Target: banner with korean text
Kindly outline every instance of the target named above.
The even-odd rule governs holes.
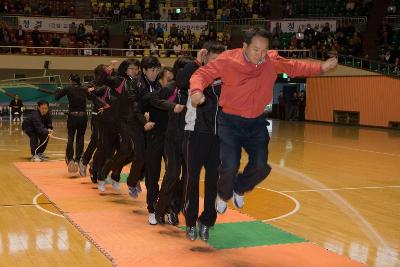
[[[186,29],[190,29],[192,33],[200,33],[204,30],[207,35],[208,33],[208,22],[206,21],[145,21],[145,28],[146,32],[151,22],[154,26],[154,28],[157,28],[157,24],[160,23],[161,26],[164,31],[169,33],[172,25],[175,24],[179,31],[182,30],[186,33]]]
[[[66,18],[61,18],[39,17],[18,17],[18,24],[22,26],[23,30],[32,31],[37,26],[39,31],[48,32],[63,32],[68,33],[70,24],[75,23],[77,28],[80,23],[84,24],[85,20],[84,19]]]
[[[283,32],[300,32],[298,31],[304,32],[307,27],[308,24],[310,24],[312,29],[315,29],[315,27],[318,27],[318,31],[321,31],[324,27],[326,23],[328,23],[330,28],[330,32],[335,32],[337,27],[337,23],[336,20],[331,20],[327,19],[329,20],[289,20],[271,21],[271,27],[270,31],[273,32],[274,28],[276,27],[276,23],[278,23]]]

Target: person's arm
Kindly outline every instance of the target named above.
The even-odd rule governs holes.
[[[48,135],[49,133],[47,126],[47,122],[46,125],[41,121],[40,116],[41,115],[35,115],[33,116],[32,117],[32,123],[34,128],[36,132],[40,134],[41,136]]]
[[[297,60],[287,59],[280,56],[278,54],[276,51],[269,51],[268,55],[275,67],[277,73],[287,73],[290,77],[307,76],[317,75],[328,71],[335,68],[337,65],[337,59],[333,58],[329,59],[322,63],[318,61],[304,60]]]
[[[169,111],[173,111],[177,113],[178,113],[183,110],[184,105],[179,105],[168,100],[166,99],[172,95],[176,85],[175,81],[170,83],[167,86],[156,92],[150,97],[150,104],[154,107],[162,110]]]
[[[68,85],[67,87],[59,88],[56,90],[54,98],[56,99],[54,100],[58,100],[67,95],[67,94],[70,89],[70,88]]]
[[[48,114],[47,117],[46,124],[46,128],[52,130],[53,130],[52,122],[52,118],[50,114]]]
[[[226,67],[227,61],[227,56],[226,51],[220,55],[213,61],[201,67],[195,72],[193,74],[190,79],[190,95],[192,104],[196,106],[204,102],[205,98],[203,93],[204,89],[212,83],[216,79],[224,76],[224,71]]]

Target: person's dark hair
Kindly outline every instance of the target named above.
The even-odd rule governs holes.
[[[138,67],[139,69],[140,67],[140,62],[136,59],[127,59],[123,61],[122,61],[118,68],[118,71],[120,75],[125,75],[126,77],[126,73],[130,65],[133,65]]]
[[[183,69],[187,63],[194,62],[194,58],[190,56],[179,56],[175,61],[173,65],[173,72],[175,77],[176,77],[178,70]]]
[[[74,82],[79,85],[81,83],[80,76],[77,74],[72,73],[71,75],[70,73],[69,80],[70,80]]]
[[[249,45],[251,42],[253,37],[257,36],[268,39],[269,41],[270,36],[269,32],[265,29],[261,28],[250,28],[244,32],[244,42]]]
[[[141,68],[142,70],[154,68],[161,68],[161,64],[159,60],[154,56],[146,56],[142,59],[141,64]]]
[[[217,42],[207,42],[211,44],[208,46],[210,47],[206,48],[209,54],[210,53],[219,54],[225,51],[225,45],[224,47],[221,43]]]
[[[159,74],[159,78],[162,79],[167,72],[169,72],[173,73],[173,68],[169,67],[163,67]]]
[[[106,78],[105,67],[107,67],[103,64],[99,64],[94,70],[95,82],[100,83]]]
[[[37,102],[37,106],[40,107],[43,105],[45,105],[49,106],[49,102],[45,100],[39,100],[41,101]]]

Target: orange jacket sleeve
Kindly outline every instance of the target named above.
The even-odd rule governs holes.
[[[220,54],[215,60],[201,67],[195,72],[193,74],[190,80],[190,95],[194,94],[197,91],[202,91],[211,84],[214,80],[218,78],[222,78],[224,74],[224,64],[226,64],[226,58],[225,53]]]
[[[278,74],[281,73],[285,73],[292,77],[305,76],[309,76],[316,75],[321,73],[321,63],[317,61],[303,60],[297,60],[287,59],[280,56],[278,54],[276,51],[269,51],[268,55],[274,65],[276,70]]]

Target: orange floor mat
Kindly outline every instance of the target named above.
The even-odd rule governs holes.
[[[114,194],[112,187],[107,187],[107,193],[99,194],[96,186],[91,183],[89,178],[68,178],[65,163],[60,161],[39,163],[27,162],[15,163],[15,166],[45,194],[79,230],[95,243],[117,266],[218,266],[283,266],[309,267],[348,266],[365,266],[347,258],[328,251],[309,242],[292,244],[216,250],[207,244],[199,240],[192,242],[186,239],[183,231],[176,227],[168,226],[150,226],[147,222],[147,212],[144,191],[136,201],[132,200],[127,193],[126,186],[122,185],[122,194]],[[217,223],[233,222],[254,221],[253,219],[234,210],[229,210],[226,214],[218,217]]]

